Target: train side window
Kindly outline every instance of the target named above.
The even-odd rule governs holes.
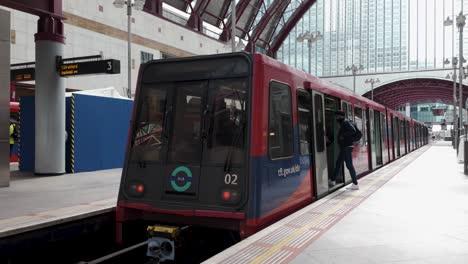
[[[351,104],[349,102],[348,105],[348,119],[352,121],[353,121],[353,109]]]
[[[315,95],[314,96],[314,106],[315,120],[316,142],[317,152],[322,152],[325,150],[324,133],[324,122],[323,115],[324,117],[323,109],[323,105],[322,96],[317,94]]]
[[[287,157],[291,157],[293,154],[293,135],[292,112],[292,100],[290,87],[287,85],[275,82],[271,82],[270,86],[269,127],[269,154],[271,159],[275,159]]]
[[[345,114],[345,118],[348,119],[349,119],[348,110],[348,106],[346,102],[342,102],[342,109],[341,109]]]
[[[356,125],[361,131],[361,132],[365,130],[364,129],[363,124],[364,126],[363,120],[362,109],[359,107],[355,106],[354,109],[354,121]],[[361,147],[363,144],[363,138],[361,138],[358,143]],[[364,136],[364,133],[363,134]]]
[[[311,147],[310,140],[311,136],[310,121],[312,117],[311,115],[312,111],[311,100],[311,95],[307,92],[303,90],[297,90],[297,100],[299,132],[299,147],[301,155],[309,155],[311,152]]]

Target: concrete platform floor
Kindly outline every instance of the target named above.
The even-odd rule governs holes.
[[[291,263],[362,263],[409,264],[436,264],[440,263],[463,264],[468,263],[468,176],[463,174],[463,165],[456,163],[456,152],[448,143],[442,142],[435,144],[426,152],[377,191],[342,220],[306,249]]]
[[[15,166],[13,163],[12,168],[10,187],[0,188],[0,237],[19,233],[59,223],[78,219],[102,212],[111,210],[115,207],[121,175],[121,169],[116,169],[84,173],[68,174],[61,176],[40,177],[35,176],[31,173],[26,173],[15,170]]]
[[[286,218],[207,261],[206,263],[236,263],[236,255],[244,257],[243,263],[263,263],[358,264],[405,264],[468,263],[468,176],[463,175],[463,165],[456,163],[456,154],[449,142],[437,142],[428,147],[424,147],[372,174],[363,179],[363,188],[358,191],[339,191]],[[298,249],[293,249],[287,244],[281,247],[282,239],[272,245],[265,246],[266,237],[275,236],[273,232],[294,226],[293,222],[307,214],[314,214],[319,211],[331,217],[336,216],[340,209],[334,211],[327,203],[338,204],[359,197],[367,197],[351,209],[342,219],[326,223],[326,228],[314,227],[314,220],[304,224],[313,226],[305,232],[316,232],[308,243]],[[368,183],[380,181],[390,179],[369,196],[364,194],[374,188]],[[396,175],[385,175],[398,166],[403,166]],[[252,252],[250,256],[245,257],[245,251]],[[321,206],[329,209],[320,210]]]

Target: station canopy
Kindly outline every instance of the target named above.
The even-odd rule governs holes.
[[[274,55],[295,25],[317,0],[236,0],[236,36],[243,40],[241,46],[248,51],[259,50],[269,55]],[[231,14],[232,6],[232,0],[147,0],[145,9],[149,9],[160,1],[164,4],[176,9],[185,15],[178,17],[163,13],[163,16],[185,26],[198,31],[222,41],[227,41],[231,39],[231,28],[232,18]]]

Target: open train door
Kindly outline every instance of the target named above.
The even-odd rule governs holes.
[[[326,143],[325,122],[324,99],[324,95],[315,91],[312,92],[313,112],[313,130],[315,138],[314,150],[315,164],[315,177],[317,196],[319,198],[327,195],[329,190],[328,181],[327,154]]]
[[[376,150],[375,133],[374,120],[375,122],[374,114],[374,110],[369,108],[367,108],[367,116],[368,124],[367,122],[369,144],[370,162],[370,169],[372,170],[376,168]]]
[[[341,110],[345,112],[345,118],[353,123],[354,123],[353,116],[352,104],[346,101],[342,100],[341,103]],[[351,175],[348,169],[344,169],[347,167],[343,164],[342,169],[344,173],[344,183],[347,184],[351,183],[352,181]]]

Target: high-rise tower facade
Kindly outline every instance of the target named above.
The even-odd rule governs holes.
[[[311,52],[311,74],[318,76],[333,76],[351,74],[344,70],[351,65],[362,66],[362,73],[371,73],[428,70],[452,66],[443,63],[446,58],[451,58],[458,55],[458,31],[456,26],[444,26],[444,20],[448,17],[453,18],[464,8],[468,12],[468,0],[317,0],[313,7],[308,11],[288,37],[277,53],[277,58],[282,61],[297,68],[308,71],[309,67],[308,53]],[[307,31],[314,33],[321,32],[322,38],[313,40],[310,51],[306,42],[297,42],[297,35]],[[465,29],[464,50],[468,50],[468,25]]]

